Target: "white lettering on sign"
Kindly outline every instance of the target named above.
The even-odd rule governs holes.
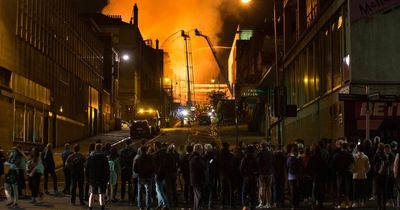
[[[373,116],[380,116],[380,117],[384,116],[384,113],[386,104],[384,103],[378,102],[380,103],[375,103],[373,107],[374,107],[373,110]]]
[[[369,103],[369,112],[371,115],[371,117],[382,118],[389,117],[393,118],[394,117],[400,117],[400,103],[398,102],[389,103],[383,102],[377,102],[373,103]],[[367,102],[361,102],[363,103],[358,103],[357,107],[357,111],[356,115],[359,117],[365,117],[367,109]]]

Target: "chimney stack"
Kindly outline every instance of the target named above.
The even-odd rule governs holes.
[[[133,14],[134,12],[133,16],[134,14],[134,23],[133,21],[134,25],[138,26],[138,7],[136,3],[135,2],[134,6],[133,10],[134,8]]]
[[[156,48],[158,51],[159,47],[159,41],[160,40],[156,39]]]

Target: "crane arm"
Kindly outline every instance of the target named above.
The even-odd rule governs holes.
[[[207,42],[217,63],[219,68],[220,73],[225,81],[225,82],[227,85],[229,91],[231,95],[232,97],[233,95],[233,89],[231,85],[227,76],[227,73],[225,69],[220,61],[217,56],[215,49],[208,36],[207,36],[203,34],[197,29],[195,29],[195,34],[196,36],[200,36],[206,39]]]

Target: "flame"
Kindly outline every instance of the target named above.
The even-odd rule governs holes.
[[[162,48],[169,53],[172,72],[166,72],[166,76],[178,82],[187,79],[186,68],[185,45],[184,39],[180,35],[180,30],[188,31],[197,28],[210,38],[213,44],[218,44],[218,34],[222,29],[222,22],[219,10],[221,5],[227,0],[137,0],[137,4],[139,9],[139,27],[144,39],[159,39]],[[195,83],[206,83],[218,75],[218,67],[210,50],[196,50],[201,48],[208,47],[206,40],[201,37],[196,37],[193,31],[190,33],[192,49],[193,67],[194,77]],[[109,4],[101,11],[106,14],[122,15],[124,21],[129,22],[132,12],[134,2],[131,0],[109,0]]]

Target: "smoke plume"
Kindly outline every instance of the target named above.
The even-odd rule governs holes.
[[[159,39],[161,47],[170,55],[172,72],[166,72],[167,76],[177,82],[186,80],[186,71],[185,46],[184,40],[178,31],[183,30],[190,31],[191,43],[192,43],[194,76],[195,83],[210,83],[211,79],[217,77],[218,73],[218,67],[208,46],[204,38],[195,36],[193,29],[197,28],[204,34],[208,36],[215,45],[218,43],[218,35],[222,29],[222,24],[220,13],[220,6],[225,0],[137,0],[136,2],[139,8],[139,27],[144,39]],[[132,14],[132,9],[135,2],[131,0],[109,0],[109,4],[103,9],[103,13],[108,14],[122,15],[124,21],[128,22]]]

